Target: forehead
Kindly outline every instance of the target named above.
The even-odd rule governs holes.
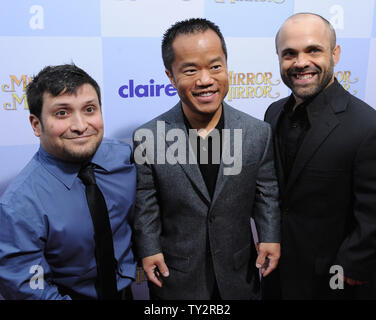
[[[292,18],[286,21],[281,28],[277,40],[277,46],[279,50],[286,48],[295,48],[304,47],[312,45],[320,45],[326,47],[330,46],[330,31],[328,26],[320,18],[313,16],[304,16]]]
[[[58,96],[54,96],[49,92],[44,92],[43,97],[43,106],[47,105],[60,104],[67,104],[84,103],[85,101],[89,101],[98,102],[98,97],[97,93],[95,89],[91,84],[86,83],[76,88],[75,92],[68,92],[65,88]]]
[[[174,50],[175,59],[180,58],[186,58],[190,57],[197,56],[198,53],[203,54],[212,52],[216,52],[216,54],[224,54],[222,47],[221,41],[218,35],[213,31],[213,30],[209,29],[203,32],[198,32],[190,34],[179,34],[174,40],[172,44],[173,52]]]

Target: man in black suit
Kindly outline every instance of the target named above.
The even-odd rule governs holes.
[[[333,70],[340,57],[340,48],[336,43],[335,31],[328,21],[317,14],[301,13],[288,18],[277,33],[276,46],[283,81],[292,91],[291,96],[273,103],[266,112],[265,120],[271,124],[274,132],[276,164],[281,195],[282,227],[281,257],[278,271],[264,280],[264,298],[301,299],[359,298],[359,291],[363,292],[362,298],[368,297],[371,275],[376,266],[376,111],[365,103],[343,89],[334,76]]]

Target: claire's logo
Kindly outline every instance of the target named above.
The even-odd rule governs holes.
[[[134,81],[136,80],[130,79],[127,84],[123,85],[118,89],[118,93],[121,98],[136,98],[155,97],[159,97],[164,95],[169,96],[175,96],[177,93],[176,89],[170,84],[157,84],[154,79],[150,79],[148,84],[139,84]]]

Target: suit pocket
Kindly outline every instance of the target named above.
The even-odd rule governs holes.
[[[187,273],[189,270],[189,259],[188,257],[184,257],[178,256],[177,255],[166,252],[163,252],[165,262],[168,268],[172,268],[179,271]]]

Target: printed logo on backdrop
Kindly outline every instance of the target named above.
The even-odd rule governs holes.
[[[214,0],[215,3],[229,3],[233,4],[241,2],[250,2],[254,3],[257,2],[264,3],[268,3],[273,2],[271,3],[281,4],[285,2],[287,0]]]
[[[345,22],[344,15],[344,8],[340,5],[336,5],[338,4],[331,6],[329,10],[330,14],[332,15],[329,21],[332,25],[334,29],[339,30],[344,30],[345,26],[344,20]]]
[[[1,102],[3,109],[9,111],[14,110],[18,110],[22,109],[27,110],[29,109],[27,102],[26,95],[26,89],[27,85],[32,81],[32,77],[25,75],[18,76],[10,74],[8,81],[1,84],[2,99],[5,99]]]
[[[359,82],[359,78],[353,75],[351,71],[347,70],[345,71],[339,71],[335,72],[335,76],[340,84],[344,87],[344,89],[353,94],[354,95],[358,94],[358,90],[354,88],[353,89],[353,84],[357,83]]]
[[[278,91],[278,87],[281,83],[281,79],[273,79],[273,75],[272,72],[248,72],[244,73],[240,72],[229,71],[229,91],[227,97],[228,101],[232,101],[235,99],[246,99],[263,98],[267,98],[276,99],[280,97],[280,92]]]
[[[167,96],[171,97],[176,95],[178,93],[171,83],[166,84],[160,83],[156,83],[154,79],[150,79],[147,83],[137,81],[133,79],[129,79],[127,83],[119,87],[118,92],[119,96],[126,99],[137,98],[156,97]]]
[[[32,30],[43,29],[44,29],[44,9],[42,6],[38,5],[34,5],[30,7],[29,13],[32,15],[29,21],[29,26]]]

